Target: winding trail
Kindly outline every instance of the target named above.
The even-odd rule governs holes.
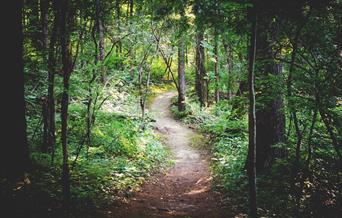
[[[127,204],[120,208],[116,215],[119,217],[129,218],[166,217],[191,217],[216,218],[231,217],[229,213],[229,207],[220,205],[221,199],[221,194],[210,189],[212,180],[209,169],[208,154],[204,151],[190,147],[192,137],[196,135],[197,133],[174,119],[170,111],[171,99],[178,93],[174,92],[166,92],[157,96],[150,109],[154,112],[156,121],[155,128],[165,140],[166,144],[170,148],[174,155],[175,159],[175,165],[165,173],[161,173],[153,177],[142,186],[141,190],[132,197]]]

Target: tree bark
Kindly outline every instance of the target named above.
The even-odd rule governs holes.
[[[48,15],[49,9],[49,0],[41,0],[40,5],[41,17],[42,35],[42,42],[44,50],[47,50],[48,48],[49,41],[48,34],[48,23],[49,13]]]
[[[292,43],[293,48],[292,49],[291,60],[290,64],[289,69],[287,84],[287,97],[290,98],[292,97],[293,93],[292,92],[292,82],[293,72],[295,69],[295,65],[297,54],[299,39],[301,30],[303,26],[302,25],[297,28],[296,33],[294,39]],[[296,134],[297,139],[295,157],[294,172],[294,176],[296,176],[299,167],[300,157],[300,152],[302,137],[302,132],[300,131],[299,122],[297,116],[297,114],[293,105],[289,104],[290,113],[294,123]],[[291,102],[291,98],[290,100],[289,102]]]
[[[6,82],[10,86],[4,86],[1,91],[4,93],[12,93],[9,95],[4,94],[2,100],[7,104],[2,107],[1,116],[3,130],[1,132],[3,142],[1,147],[2,149],[0,153],[0,177],[5,178],[3,177],[16,181],[21,180],[30,168],[30,162],[26,128],[25,107],[24,80],[23,45],[23,33],[22,16],[23,2],[9,2],[10,13],[5,16],[13,21],[8,29],[6,25],[6,33],[2,41],[2,45],[7,49],[12,49],[16,52],[9,52],[5,55],[3,57],[2,61],[4,69],[10,69],[6,75]],[[2,209],[8,209],[3,204]],[[13,117],[16,118],[16,122],[13,122]]]
[[[72,61],[70,43],[70,20],[71,22],[69,11],[69,0],[65,0],[60,4],[61,16],[60,28],[61,30],[60,38],[61,50],[62,61],[63,83],[63,88],[61,104],[61,137],[63,158],[62,173],[62,178],[63,202],[63,207],[66,213],[68,213],[69,206],[70,202],[70,176],[68,160],[68,145],[67,141],[68,127],[68,116],[69,94],[69,83],[70,77],[72,70]]]
[[[219,66],[218,60],[219,62],[218,55],[218,37],[216,29],[215,28],[214,39],[214,55],[215,61],[214,65],[215,79],[215,102],[218,103],[220,99],[220,94],[219,83],[220,79],[218,69],[218,64]]]
[[[237,91],[236,96],[242,96],[247,90],[248,89],[246,79],[245,81],[244,79],[239,82],[239,87]],[[247,52],[246,59],[247,61],[249,58],[249,52]],[[247,49],[248,47],[249,41],[247,36],[246,44],[247,42]],[[241,55],[240,60],[241,60],[240,62],[242,63],[243,58]],[[235,105],[233,105],[233,108],[235,108]]]
[[[45,109],[46,116],[44,118],[44,127],[43,148],[43,152],[47,152],[50,148],[52,155],[52,160],[54,156],[55,146],[55,110],[54,87],[54,83],[56,70],[55,69],[56,62],[55,51],[55,47],[57,39],[58,24],[58,20],[60,15],[58,11],[57,13],[56,11],[54,21],[53,28],[50,41],[48,59],[48,91]]]
[[[200,44],[203,40],[203,31],[197,31],[196,38],[196,87],[197,95],[198,95],[201,107],[207,107],[208,99],[208,93],[206,73],[204,63],[205,58],[204,47]]]
[[[146,95],[149,87],[150,79],[150,69],[148,72],[147,78],[145,92],[144,89],[143,79],[144,69],[145,64],[146,66],[147,57],[148,59],[149,50],[151,45],[150,45],[145,52],[145,53],[138,67],[138,72],[139,90],[139,94],[140,98],[139,101],[142,114],[142,120],[146,119],[145,118],[145,107]],[[157,49],[155,50],[158,50],[159,45],[157,45]]]
[[[270,86],[272,87],[265,86],[261,86],[258,91],[257,100],[264,104],[259,108],[257,108],[256,118],[257,136],[257,149],[256,166],[258,173],[270,168],[274,160],[274,159],[284,157],[286,154],[286,150],[278,148],[271,148],[275,144],[285,142],[285,118],[283,110],[284,106],[282,94],[273,92],[280,87]],[[278,21],[272,22],[270,21],[268,16],[263,16],[263,20],[259,19],[259,30],[257,35],[258,39],[256,62],[259,62],[257,69],[260,73],[257,78],[260,80],[268,79],[270,74],[275,78],[280,78],[282,74],[282,65],[275,60],[274,53],[272,46],[276,39],[279,30]],[[271,37],[268,36],[267,32],[271,32]]]
[[[118,29],[120,26],[120,19],[121,15],[120,11],[121,13],[120,6],[120,0],[116,0],[115,5],[116,15],[115,20],[116,18],[116,22]]]
[[[342,154],[340,150],[342,147],[342,145],[337,138],[336,134],[334,132],[331,120],[327,112],[321,107],[319,109],[319,113],[324,124],[331,139],[332,143],[332,144],[339,159],[339,164],[340,168],[342,164]]]
[[[49,0],[41,0],[40,3],[40,7],[41,25],[41,29],[42,33],[41,37],[43,48],[43,60],[48,62],[49,57],[46,57],[49,55],[45,54],[48,52],[48,18]],[[47,153],[48,149],[49,128],[48,115],[48,100],[46,97],[43,102],[42,108],[43,128],[43,142],[41,148],[42,153]],[[48,78],[48,82],[49,84],[49,80]]]
[[[293,119],[296,135],[297,141],[296,139],[295,160],[292,169],[292,182],[291,187],[292,185],[293,194],[295,197],[294,217],[300,217],[300,202],[304,179],[305,178],[297,178],[300,169],[301,153],[301,147],[304,130],[304,128],[301,132],[300,128],[296,110],[292,104],[291,99],[293,95],[292,90],[292,79],[295,68],[295,64],[297,56],[298,46],[300,34],[302,29],[303,25],[300,25],[297,29],[294,38],[292,42],[292,49],[291,60],[289,68],[287,84],[287,95],[289,104],[288,106],[290,113],[291,118]],[[298,179],[300,179],[300,185],[298,188],[297,183]],[[290,136],[290,128],[289,130],[288,136]]]
[[[115,4],[116,12],[116,22],[117,28],[120,32],[121,30],[121,24],[120,19],[121,15],[120,0],[116,0],[116,6]],[[116,46],[116,55],[117,55],[121,56],[122,50],[122,44],[121,40],[119,41],[118,42]],[[122,69],[122,61],[120,60],[117,67],[118,69]]]
[[[231,100],[232,98],[232,83],[231,78],[233,67],[233,61],[232,50],[227,42],[223,42],[224,49],[226,54],[227,72],[228,83],[227,84],[227,96],[228,100]]]
[[[101,64],[104,59],[105,52],[104,51],[104,31],[103,24],[101,20],[101,19],[98,20],[98,24],[99,42],[99,57],[98,59]],[[101,68],[101,80],[103,84],[105,84],[107,80],[107,76],[105,70],[102,66]]]
[[[185,48],[184,37],[185,36],[181,35],[179,40],[178,51],[178,84],[179,88],[178,95],[178,110],[180,111],[184,111],[185,109]]]
[[[102,63],[102,60],[103,62],[105,56],[104,45],[104,30],[102,13],[102,9],[100,4],[100,0],[97,0],[96,3],[96,19],[98,35],[99,39],[98,44],[98,49],[99,51],[97,61],[98,59],[98,63]],[[101,76],[101,81],[104,85],[106,83],[107,79],[107,77],[105,69],[102,67],[100,68]]]
[[[308,138],[308,147],[307,153],[308,151],[307,161],[306,159],[308,169],[310,169],[310,164],[312,157],[312,137],[315,126],[317,120],[318,110],[316,107],[314,110],[312,119],[310,128]]]
[[[249,147],[248,145],[247,171],[249,182],[249,213],[251,217],[256,218],[257,216],[257,211],[256,188],[256,130],[256,116],[255,101],[254,78],[254,66],[256,50],[256,43],[257,21],[257,15],[254,7],[250,10],[251,15],[252,29],[252,33],[250,41],[250,49],[248,73],[248,79],[249,101]]]
[[[133,13],[134,4],[134,0],[129,0],[129,7],[130,11],[129,9],[130,17],[131,19],[133,16],[134,11]]]

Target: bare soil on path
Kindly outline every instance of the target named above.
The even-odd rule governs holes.
[[[177,94],[174,92],[166,92],[157,96],[151,106],[151,110],[154,112],[156,121],[155,128],[165,140],[166,145],[168,146],[174,155],[175,163],[173,167],[165,172],[161,172],[150,179],[141,187],[140,191],[136,193],[129,199],[128,203],[123,205],[112,211],[112,217],[133,218],[171,217],[222,218],[232,217],[230,213],[229,205],[223,205],[221,193],[211,190],[212,179],[209,167],[208,155],[206,151],[196,149],[190,146],[191,140],[197,133],[174,119],[170,111],[171,99]]]

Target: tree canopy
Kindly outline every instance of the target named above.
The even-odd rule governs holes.
[[[154,188],[152,178],[158,178],[156,188],[165,183],[167,187],[178,187],[176,194],[184,188],[186,179],[201,181],[190,173],[180,178],[177,169],[188,170],[197,167],[204,177],[212,175],[213,181],[208,183],[208,203],[222,205],[218,217],[232,217],[239,214],[255,217],[339,217],[341,213],[342,188],[342,4],[340,0],[145,0],[25,0],[16,12],[19,16],[18,31],[19,57],[10,56],[19,64],[10,70],[19,74],[15,88],[8,91],[18,94],[21,111],[11,126],[5,126],[16,136],[8,143],[2,143],[5,150],[0,167],[1,200],[13,217],[94,217],[130,216],[137,207],[132,202],[132,196]],[[182,201],[151,195],[138,214],[167,216],[182,210],[170,206],[153,211],[146,206],[158,202]],[[185,216],[196,217],[204,214],[215,217],[213,205],[203,206],[206,199],[197,196],[194,210],[184,209]],[[187,160],[187,167],[179,168],[178,152],[185,146],[194,156],[206,150],[204,159]],[[176,183],[159,176],[158,172],[167,172],[177,178]],[[222,198],[215,200],[214,189]],[[13,106],[4,104],[10,111]],[[177,136],[186,142],[177,141]],[[172,192],[165,188],[166,195]]]

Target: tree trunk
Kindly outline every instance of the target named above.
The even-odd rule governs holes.
[[[233,66],[233,64],[232,49],[231,49],[229,44],[226,42],[222,42],[225,44],[223,44],[226,55],[227,71],[227,77],[228,81],[227,86],[227,96],[228,100],[231,100],[232,98],[232,83],[231,78]]]
[[[49,9],[49,0],[41,0],[40,5],[41,16],[42,34],[42,42],[44,50],[47,50],[48,48],[49,39],[48,38],[48,23],[49,13],[48,15]]]
[[[256,50],[256,43],[257,21],[257,15],[254,7],[251,10],[252,33],[250,41],[250,48],[248,74],[248,79],[249,101],[249,140],[247,164],[247,171],[249,182],[249,213],[252,218],[257,218],[257,211],[256,188],[256,130],[256,116],[255,101],[254,78],[254,66]]]
[[[49,53],[48,42],[48,18],[49,0],[41,0],[40,3],[41,29],[42,31],[41,39],[43,47],[43,58],[44,62],[49,62],[49,55],[46,54]],[[43,120],[43,141],[42,145],[41,150],[43,153],[47,153],[48,151],[49,146],[48,141],[50,129],[49,124],[48,103],[48,98],[45,98],[43,104],[42,108],[43,114],[42,112]],[[48,80],[48,85],[49,83],[49,78]]]
[[[257,130],[258,134],[257,141],[257,170],[262,171],[267,168],[271,166],[274,159],[286,156],[282,149],[271,148],[272,145],[286,141],[285,140],[285,119],[283,111],[283,100],[279,95],[278,98],[274,99],[269,103],[265,104],[262,109],[257,110]],[[275,67],[273,70],[274,75],[279,75],[281,72],[280,68]]]
[[[0,154],[0,177],[3,178],[13,179],[15,181],[22,179],[26,172],[30,169],[29,165],[30,163],[26,129],[25,106],[24,83],[23,45],[23,36],[22,13],[23,5],[22,1],[18,2],[9,2],[9,8],[13,10],[7,16],[7,18],[12,20],[11,27],[7,29],[1,45],[5,45],[5,50],[10,48],[16,51],[14,52],[10,52],[3,56],[2,65],[5,69],[11,69],[7,73],[6,83],[11,85],[5,87],[1,90],[4,94],[2,100],[7,103],[2,107],[1,116],[3,130],[1,132],[3,142]],[[16,118],[15,122],[11,119],[8,118]],[[11,93],[10,95],[6,95],[5,93]],[[2,209],[6,209],[4,206]],[[8,48],[6,45],[8,43]]]
[[[196,36],[196,40],[195,57],[196,64],[195,67],[195,90],[198,98],[200,101],[201,95],[201,88],[200,79],[199,58],[200,54],[199,53],[199,48],[200,44],[199,40],[200,34],[197,34]]]
[[[179,40],[178,51],[178,84],[179,88],[178,93],[178,110],[180,111],[184,111],[185,109],[185,50],[184,37],[185,36],[181,35]]]
[[[149,46],[147,50],[146,50],[142,60],[138,67],[138,72],[139,90],[139,94],[140,98],[139,101],[142,114],[142,120],[146,119],[145,118],[145,100],[146,100],[145,96],[148,89],[150,77],[150,71],[148,72],[146,86],[145,92],[144,93],[143,75],[144,67],[146,64],[149,52]],[[159,46],[157,44],[157,51]]]
[[[241,81],[240,81],[238,90],[236,94],[236,96],[242,96],[245,91],[246,93],[247,89],[247,82],[243,80]]]
[[[297,178],[299,172],[300,166],[301,146],[303,135],[304,130],[301,132],[300,128],[296,110],[292,104],[292,100],[291,98],[293,94],[292,91],[292,82],[293,72],[295,68],[295,65],[297,53],[300,34],[301,30],[303,26],[302,25],[297,28],[296,33],[294,39],[291,43],[292,43],[292,49],[291,60],[289,68],[287,84],[287,92],[288,102],[289,102],[288,106],[290,113],[290,115],[293,120],[294,125],[296,134],[296,138],[295,161],[292,168],[292,178],[291,188],[295,197],[294,217],[300,217],[300,202],[304,178]],[[300,187],[297,186],[298,179],[300,179]],[[290,131],[287,136],[290,136]]]
[[[133,16],[134,11],[133,13],[134,4],[134,0],[129,0],[129,7],[130,11],[129,9],[130,17],[131,19]]]
[[[242,79],[239,84],[239,87],[237,91],[236,96],[242,96],[245,91],[246,93],[247,89],[248,89],[246,80]],[[249,52],[247,52],[246,59],[247,61],[249,58]],[[247,36],[246,44],[247,42],[247,49],[248,47],[249,41]],[[241,64],[243,59],[241,56],[240,58],[241,62],[240,60]],[[234,104],[233,107],[234,108],[235,108]]]
[[[61,105],[61,121],[62,125],[61,132],[61,136],[63,155],[62,179],[63,193],[63,205],[65,209],[68,209],[70,201],[70,176],[68,160],[68,153],[67,134],[68,112],[69,96],[68,92],[69,86],[69,76],[68,76],[66,71],[64,71],[63,82],[63,91]]]
[[[214,55],[215,61],[214,65],[215,77],[215,102],[218,103],[220,99],[220,95],[219,82],[220,81],[218,69],[218,64],[219,66],[218,60],[219,62],[218,55],[218,37],[216,29],[215,28],[214,39]]]
[[[104,51],[104,31],[103,24],[101,20],[101,19],[98,20],[98,24],[99,42],[99,57],[98,59],[101,64],[104,59],[105,52]],[[101,68],[101,80],[103,84],[105,84],[107,80],[107,76],[104,68],[102,66]]]
[[[116,0],[116,6],[115,4],[116,12],[116,19],[115,17],[116,21],[117,28],[120,32],[121,30],[121,24],[120,19],[121,15],[120,4],[120,0]],[[116,46],[116,55],[122,56],[121,55],[122,51],[122,43],[123,42],[119,41]],[[117,67],[118,69],[122,69],[122,62],[120,58],[119,61],[117,65],[118,65]]]
[[[185,61],[186,65],[189,64],[189,60],[188,53],[189,52],[188,49],[188,45],[185,45]]]
[[[118,28],[120,28],[120,17],[121,15],[120,10],[121,12],[120,7],[120,0],[116,0],[115,5],[116,15],[115,19],[116,17],[116,23]]]
[[[339,166],[342,167],[342,154],[340,150],[342,147],[342,145],[334,132],[332,123],[331,119],[326,111],[321,107],[319,109],[319,113],[324,124],[331,139],[332,143],[332,144],[339,159]]]
[[[102,62],[104,59],[105,54],[104,47],[104,30],[102,13],[102,9],[100,4],[100,0],[97,0],[96,3],[96,21],[99,40],[98,43],[98,47],[99,51],[97,61],[98,59],[98,63],[102,64]],[[104,85],[105,84],[107,80],[106,76],[107,77],[105,70],[102,66],[100,69],[101,73],[101,81]]]
[[[69,16],[69,0],[64,0],[62,3],[60,10],[61,10],[61,32],[60,36],[61,50],[62,61],[63,83],[63,90],[61,104],[61,137],[63,157],[62,176],[63,204],[64,208],[67,214],[68,212],[70,201],[70,176],[68,160],[68,145],[67,141],[68,127],[68,115],[69,93],[69,81],[72,69],[72,61],[70,43],[70,25],[69,21],[72,20]]]
[[[307,161],[306,159],[308,169],[310,170],[310,164],[312,156],[312,137],[315,126],[317,120],[318,110],[316,107],[314,110],[312,119],[310,128],[308,138],[308,144],[307,142],[308,146],[307,151],[308,152]]]
[[[295,169],[294,176],[296,176],[299,167],[300,157],[300,152],[302,137],[302,132],[300,131],[298,117],[297,119],[297,114],[295,109],[291,103],[292,91],[292,82],[293,72],[295,68],[296,56],[297,58],[298,43],[300,35],[301,30],[303,26],[302,25],[298,27],[296,32],[295,37],[292,43],[293,49],[292,48],[291,60],[290,64],[289,69],[287,84],[287,97],[289,98],[289,102],[290,102],[288,106],[290,111],[291,116],[293,119],[294,124],[296,132],[297,139],[296,148],[295,162],[294,167]]]
[[[42,153],[47,153],[48,151],[48,138],[49,126],[49,122],[47,110],[48,104],[47,99],[44,99],[43,102],[42,108],[42,112],[43,130],[43,139],[42,144],[40,149]]]
[[[196,35],[196,88],[197,94],[199,98],[201,107],[206,107],[208,102],[208,95],[207,81],[205,68],[204,63],[205,58],[204,47],[200,44],[203,40],[203,31],[198,31]]]
[[[283,102],[283,98],[280,93],[276,93],[273,91],[279,89],[279,87],[275,87],[261,86],[258,91],[262,93],[257,96],[258,101],[264,104],[259,108],[257,108],[256,118],[257,138],[257,151],[256,163],[257,171],[260,172],[270,168],[274,159],[284,157],[286,154],[285,150],[278,148],[272,148],[271,146],[275,144],[285,142],[285,118],[283,110],[284,107]],[[282,65],[275,60],[272,46],[276,40],[275,38],[278,33],[278,21],[270,24],[269,17],[262,18],[262,26],[261,24],[261,20],[259,20],[259,30],[257,36],[258,37],[257,54],[256,58],[259,63],[257,69],[260,73],[258,80],[264,80],[268,78],[270,73],[275,78],[280,78],[282,74]],[[266,33],[271,32],[271,38],[266,34]]]
[[[48,91],[45,109],[46,116],[44,118],[44,128],[43,151],[47,153],[50,148],[52,154],[52,158],[54,157],[55,145],[55,104],[54,93],[55,67],[56,63],[55,52],[55,47],[57,38],[58,20],[60,15],[58,11],[55,15],[52,33],[50,41],[48,59]]]

